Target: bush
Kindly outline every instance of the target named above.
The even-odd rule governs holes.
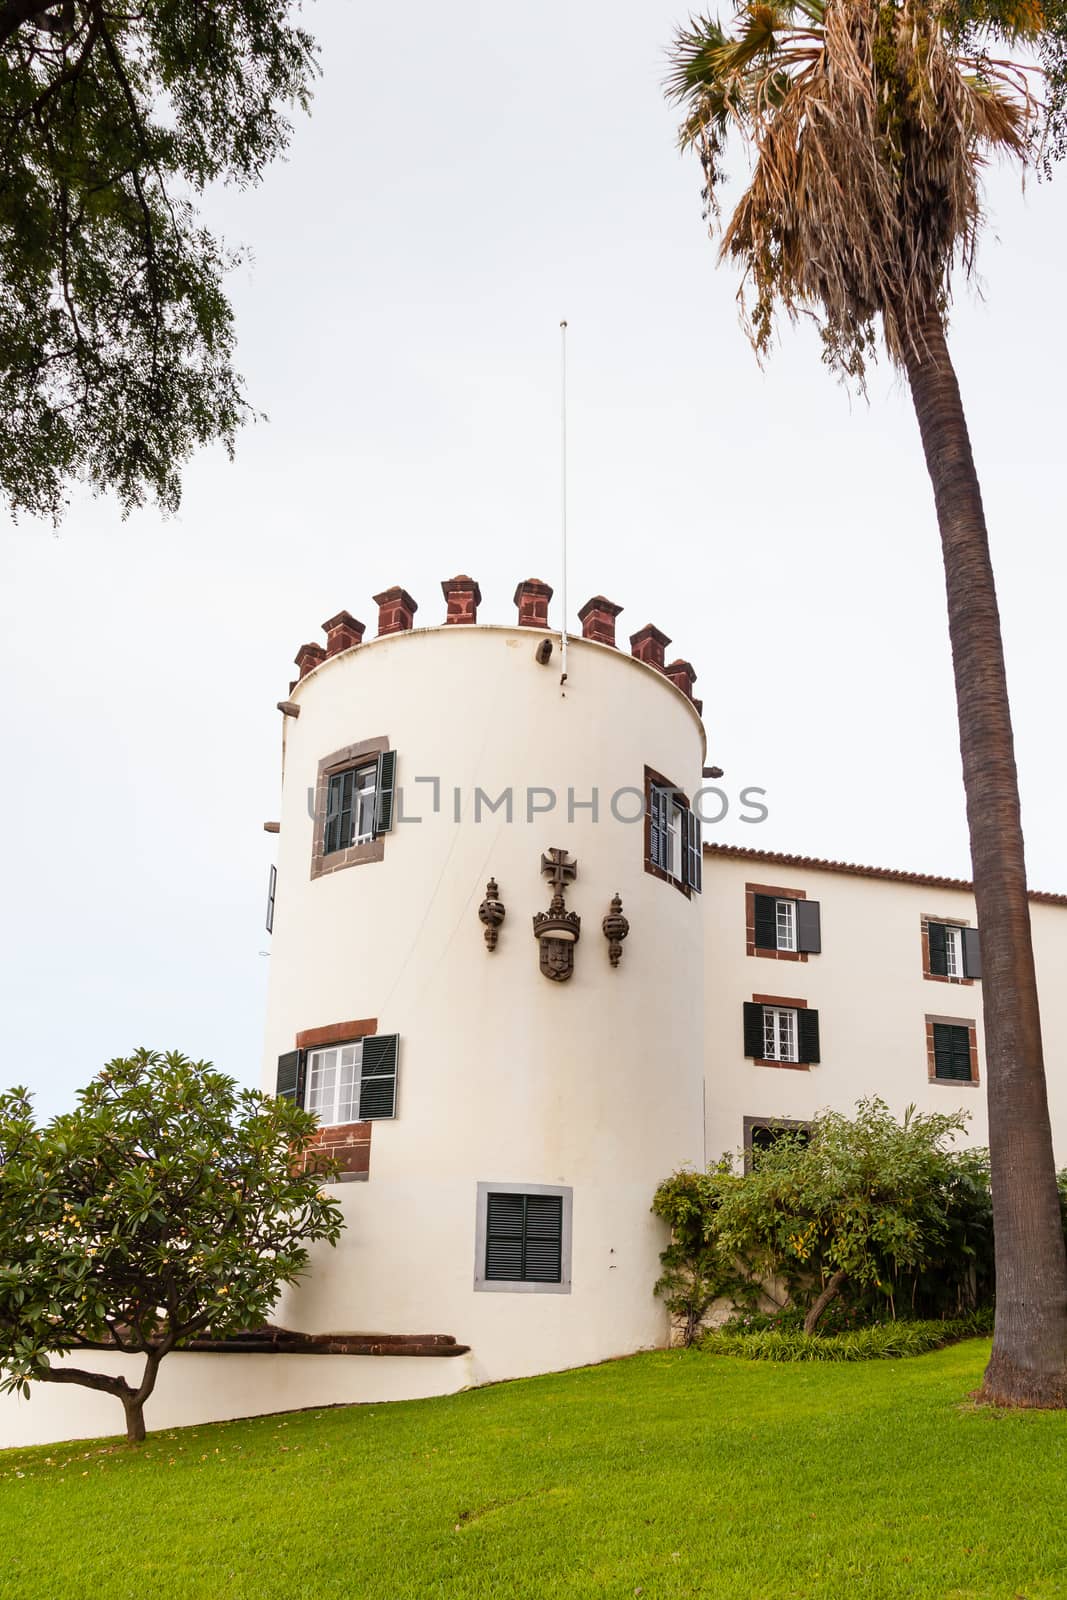
[[[799,1328],[769,1327],[746,1332],[729,1326],[708,1332],[697,1341],[699,1350],[708,1354],[734,1356],[757,1361],[800,1362],[804,1361],[849,1362],[882,1359],[900,1359],[924,1354],[963,1339],[985,1335],[992,1331],[993,1312],[987,1308],[963,1318],[929,1321],[879,1323],[837,1334],[806,1334]]]
[[[960,1317],[991,1301],[993,1289],[992,1210],[986,1150],[951,1148],[966,1126],[966,1114],[924,1114],[911,1107],[899,1121],[881,1099],[860,1100],[852,1118],[828,1110],[815,1119],[804,1137],[785,1129],[770,1146],[752,1154],[747,1171],[728,1155],[704,1172],[676,1172],[656,1193],[652,1209],[671,1224],[672,1238],[657,1291],[694,1334],[712,1299],[728,1298],[737,1310],[757,1310],[760,1283],[771,1282],[807,1314],[806,1328],[841,1332],[885,1320]]]

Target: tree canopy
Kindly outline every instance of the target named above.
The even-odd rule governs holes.
[[[114,1394],[125,1406],[129,1438],[144,1437],[143,1409],[164,1356],[198,1336],[220,1337],[264,1323],[281,1287],[304,1272],[313,1241],[336,1242],[342,1225],[340,1207],[321,1188],[332,1169],[326,1161],[304,1159],[317,1119],[289,1101],[246,1090],[205,1062],[142,1050],[131,1057],[111,1061],[79,1096],[76,1110],[36,1127],[30,1097],[20,1088],[0,1096],[0,1390],[30,1392],[32,1381],[71,1382]],[[88,1352],[126,1353],[144,1359],[141,1382],[50,1360]]]
[[[13,510],[59,517],[72,479],[115,493],[126,510],[153,496],[168,510],[179,504],[182,466],[197,447],[218,439],[232,454],[237,427],[252,413],[232,358],[235,330],[223,278],[240,257],[199,222],[195,201],[209,183],[254,184],[290,141],[290,110],[307,107],[315,65],[312,37],[295,22],[298,0],[144,0],[132,7],[109,0],[0,0],[0,488]]]

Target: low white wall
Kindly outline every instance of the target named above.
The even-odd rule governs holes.
[[[479,1381],[471,1356],[421,1357],[174,1353],[162,1363],[157,1389],[144,1408],[148,1431],[320,1406],[412,1399],[456,1392]],[[126,1426],[118,1399],[80,1386],[39,1383],[32,1386],[31,1399],[0,1395],[0,1449],[123,1434]],[[140,1363],[123,1357],[98,1354],[92,1358],[92,1370],[136,1378]]]

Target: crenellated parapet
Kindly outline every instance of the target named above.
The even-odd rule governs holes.
[[[660,673],[678,688],[701,713],[703,703],[694,696],[696,671],[687,659],[666,662],[666,649],[673,641],[651,622],[630,636],[630,654],[636,659]],[[322,625],[326,638],[325,646],[315,642],[302,644],[295,659],[299,672],[297,683],[328,659],[363,645],[365,625],[343,609]],[[444,625],[477,626],[482,596],[478,582],[467,574],[459,574],[440,583],[445,602]],[[377,638],[414,630],[418,604],[405,588],[395,585],[372,597],[378,608]],[[539,578],[527,578],[517,585],[513,599],[518,627],[551,632],[548,613],[554,590]],[[616,649],[616,620],[624,608],[600,594],[592,596],[577,612],[583,640]]]

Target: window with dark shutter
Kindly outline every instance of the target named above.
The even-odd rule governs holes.
[[[777,900],[772,896],[758,894],[754,896],[754,942],[757,949],[777,950],[778,946],[777,915]]]
[[[486,1204],[485,1278],[489,1281],[510,1281],[547,1284],[562,1282],[563,1200],[561,1195],[526,1194],[489,1192]]]
[[[359,1107],[359,1121],[395,1118],[396,1113],[398,1035],[374,1035],[363,1039]]]
[[[770,1149],[781,1140],[787,1140],[794,1144],[808,1144],[811,1137],[811,1127],[809,1123],[792,1120],[770,1120],[764,1121],[747,1116],[744,1120],[745,1163],[746,1171],[754,1171],[762,1152]]]
[[[977,928],[966,927],[962,929],[962,940],[963,962],[965,976],[974,979],[981,978],[982,971],[979,932]]]
[[[935,1078],[939,1080],[973,1082],[971,1059],[969,1025],[959,1025],[935,1023],[933,1027],[933,1040],[935,1071]]]
[[[277,1065],[276,1096],[294,1101],[298,1105],[303,1106],[306,1053],[300,1050],[294,1050],[279,1056]]]

